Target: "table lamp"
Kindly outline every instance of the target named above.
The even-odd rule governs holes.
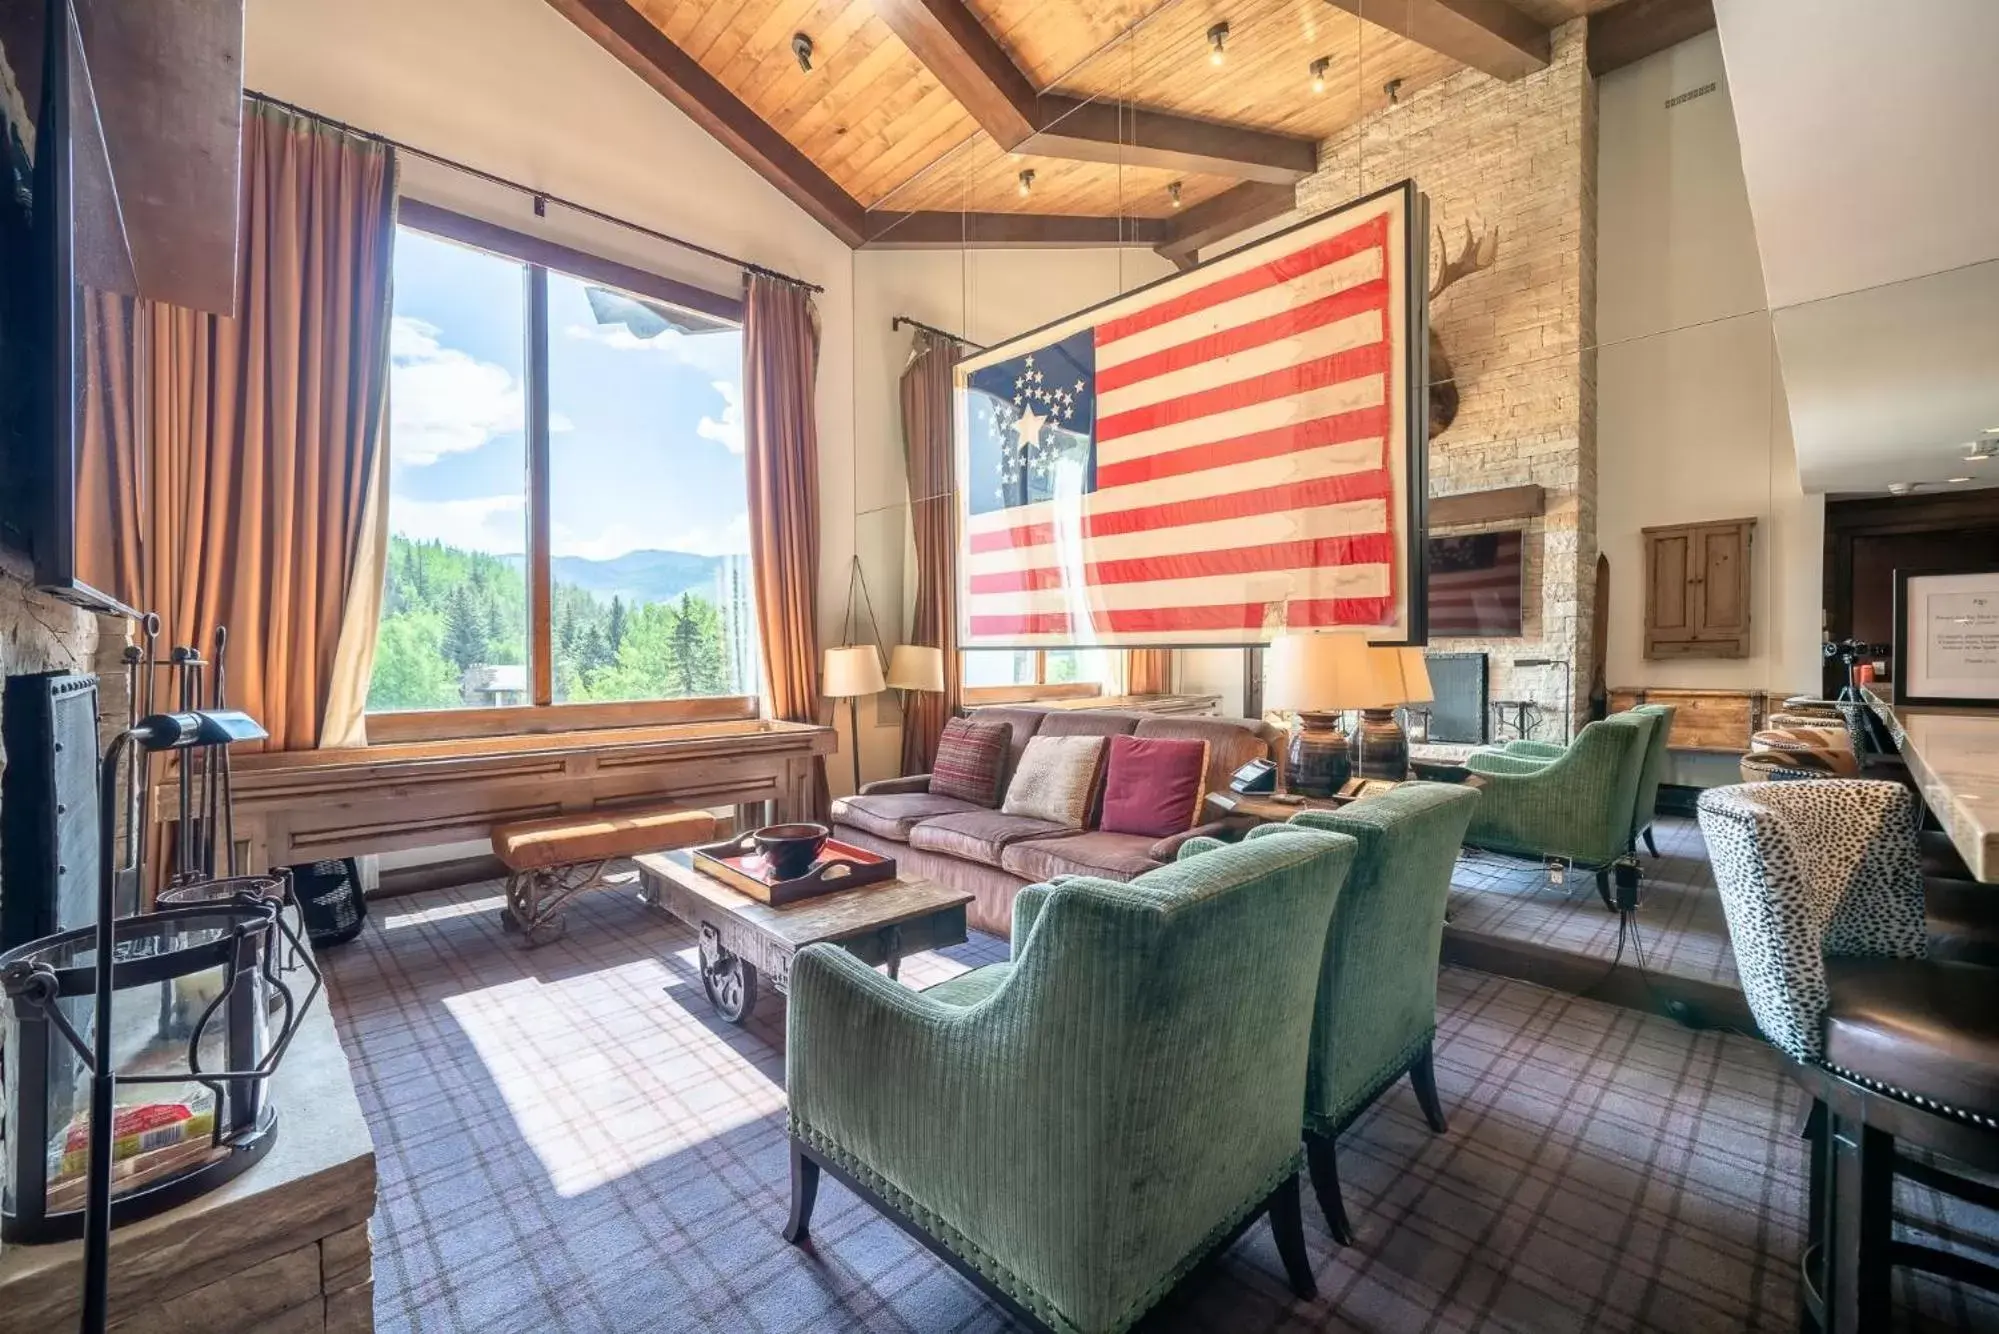
[[[1363,705],[1361,721],[1349,740],[1349,756],[1353,772],[1359,776],[1397,780],[1406,779],[1409,771],[1408,739],[1394,712],[1401,705],[1430,702],[1434,697],[1422,648],[1411,647],[1368,646],[1369,664],[1375,678],[1372,698],[1378,703]]]
[[[945,688],[942,648],[921,645],[899,644],[892,649],[887,675],[887,687],[905,691],[942,692]]]
[[[1267,649],[1266,701],[1270,706],[1295,711],[1299,724],[1289,746],[1287,785],[1291,791],[1308,796],[1329,797],[1352,776],[1348,739],[1341,730],[1341,711],[1351,708],[1376,706],[1382,690],[1364,638],[1354,633],[1298,633],[1278,636]]]
[[[824,651],[822,673],[822,694],[830,698],[848,698],[850,714],[850,735],[853,752],[854,791],[858,792],[861,784],[860,749],[858,726],[858,698],[876,694],[887,688],[878,649],[872,643],[829,648]]]

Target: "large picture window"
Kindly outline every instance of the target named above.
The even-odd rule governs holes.
[[[499,229],[406,202],[396,242],[390,384],[388,558],[369,704],[372,739],[754,715],[759,668],[751,577],[740,399],[742,346],[734,302]]]

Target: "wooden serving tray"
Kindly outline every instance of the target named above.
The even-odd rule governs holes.
[[[788,880],[773,879],[771,869],[747,832],[736,839],[692,849],[694,867],[753,899],[775,906],[896,878],[898,868],[894,859],[829,838],[819,858],[803,876]]]

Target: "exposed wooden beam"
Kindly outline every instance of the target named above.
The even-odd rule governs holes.
[[[1541,485],[1530,484],[1518,486],[1428,498],[1427,516],[1429,529],[1531,519],[1545,513],[1545,491]]]
[[[1041,94],[963,0],[876,0],[876,12],[1002,149],[1045,157],[1136,165],[1273,182],[1294,182],[1317,170],[1317,146],[1312,140],[1127,106],[1113,101],[1084,101],[1056,94]]]
[[[1018,147],[1025,154],[1226,176],[1289,185],[1314,173],[1318,167],[1318,148],[1312,140],[1101,101],[1080,102],[1066,96],[1047,94],[1039,98],[1040,129]]]
[[[856,199],[662,33],[649,19],[625,0],[547,0],[550,5],[578,27],[849,246],[859,245],[866,237],[866,210]]]
[[[1037,130],[1036,89],[1000,44],[961,0],[875,0],[874,11],[1002,149],[1013,150]]]
[[[1332,4],[1382,28],[1501,80],[1512,81],[1546,68],[1550,60],[1549,31],[1502,0],[1328,0]]]
[[[1169,221],[1168,234],[1154,249],[1183,269],[1192,266],[1198,250],[1217,243],[1241,231],[1282,216],[1296,208],[1296,190],[1290,185],[1248,181],[1187,209]]]
[[[1600,76],[1717,27],[1712,0],[1624,0],[1619,4],[1592,14],[1588,19],[1587,38],[1588,65],[1593,75]]]
[[[1022,249],[1120,246],[1157,247],[1168,238],[1169,223],[1160,219],[1098,216],[938,211],[899,212],[879,211],[868,214],[869,237],[862,247],[870,250],[913,249],[1005,248]]]

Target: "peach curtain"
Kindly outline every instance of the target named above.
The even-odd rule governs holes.
[[[253,100],[244,119],[236,315],[232,319],[164,305],[125,306],[104,298],[95,309],[106,336],[92,352],[106,367],[127,348],[142,349],[140,374],[106,382],[134,387],[143,427],[121,391],[86,409],[83,493],[113,497],[113,507],[83,515],[83,548],[101,550],[125,601],[161,616],[160,650],[182,643],[212,654],[216,627],[227,626],[229,700],[264,723],[273,749],[314,749],[328,733],[349,735],[353,720],[328,717],[339,648],[351,614],[372,614],[373,602],[356,583],[381,577],[367,559],[382,473],[397,163],[389,147]]]
[[[917,576],[911,643],[941,648],[944,661],[943,692],[909,692],[903,727],[901,767],[904,774],[928,773],[945,723],[958,712],[962,701],[962,673],[957,644],[955,500],[952,473],[953,371],[961,356],[957,342],[919,328],[899,387]]]
[[[767,712],[776,719],[818,723],[820,710],[817,616],[819,523],[815,389],[819,330],[809,290],[790,282],[754,272],[747,277],[743,332],[745,449],[751,548]],[[830,803],[823,761],[815,758],[813,804],[817,819],[827,816]]]
[[[1126,657],[1125,692],[1133,695],[1172,694],[1173,651],[1169,649],[1128,650]]]

